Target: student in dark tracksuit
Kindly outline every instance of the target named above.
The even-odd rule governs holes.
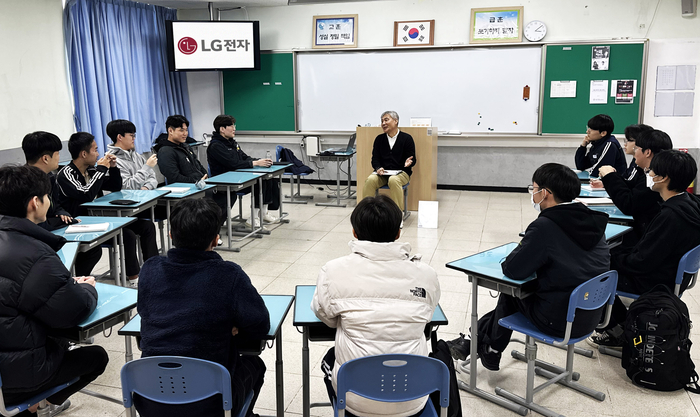
[[[223,173],[240,169],[257,167],[269,167],[274,162],[270,159],[258,159],[250,157],[243,151],[235,140],[235,118],[229,115],[218,115],[213,122],[214,129],[212,139],[207,149],[207,157],[212,175],[218,175]],[[277,179],[263,180],[263,203],[259,201],[259,191],[257,186],[253,187],[254,204],[256,209],[255,218],[259,218],[257,210],[263,210],[263,222],[268,223],[275,223],[279,220],[267,211],[279,209],[280,198],[279,183]],[[220,193],[221,197],[214,198],[225,213],[227,209],[225,193]]]
[[[610,116],[601,114],[595,116],[588,121],[588,128],[587,133],[582,143],[575,153],[575,165],[578,170],[589,170],[592,177],[598,177],[598,167],[606,165],[611,165],[619,172],[625,172],[627,165],[624,153],[618,141],[612,134],[614,127],[614,123]],[[591,144],[590,150],[587,146]]]
[[[647,226],[659,212],[663,201],[659,193],[652,191],[647,185],[644,170],[649,168],[651,160],[661,151],[672,149],[672,141],[666,133],[658,130],[650,130],[639,135],[634,148],[635,161],[637,161],[637,169],[638,173],[629,180],[616,173],[615,168],[606,165],[599,168],[600,176],[605,189],[614,203],[624,214],[633,216],[635,233],[626,235],[622,246],[615,249],[631,248],[642,236]]]
[[[618,290],[635,294],[642,294],[652,289],[659,284],[663,284],[673,291],[675,287],[675,277],[679,262],[684,254],[700,244],[700,198],[685,191],[697,174],[697,163],[689,154],[674,150],[659,152],[651,161],[650,170],[646,176],[647,185],[663,199],[660,210],[647,227],[643,236],[631,251],[614,254],[611,261],[611,268],[618,271]],[[610,322],[606,330],[590,337],[589,342],[595,345],[622,347],[622,324],[628,311],[620,299],[616,298]],[[688,282],[682,282],[681,291],[687,286]]]
[[[498,324],[498,319],[520,312],[542,331],[557,337],[563,337],[566,329],[566,318],[570,295],[577,286],[609,270],[609,250],[605,238],[605,230],[608,218],[606,214],[591,210],[582,204],[571,202],[581,192],[578,178],[571,169],[560,164],[548,163],[538,168],[533,175],[530,188],[532,204],[541,214],[528,227],[518,247],[511,252],[502,264],[503,273],[513,279],[524,279],[537,273],[537,287],[531,296],[520,299],[502,293],[494,310],[481,317],[478,322],[478,351],[482,364],[489,370],[498,370],[502,351],[508,346],[512,332]],[[577,311],[571,337],[579,337],[588,332],[602,318],[603,308],[592,311]],[[469,353],[470,340],[461,337],[447,343],[454,358],[464,360]]]

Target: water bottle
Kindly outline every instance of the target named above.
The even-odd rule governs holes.
[[[268,150],[266,153],[266,159],[270,159],[271,161],[271,151]]]

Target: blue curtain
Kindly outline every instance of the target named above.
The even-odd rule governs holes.
[[[124,0],[70,0],[64,8],[64,29],[70,81],[72,86],[75,110],[74,115],[76,130],[90,132],[95,136],[100,154],[104,154],[107,145],[113,143],[104,131],[108,122],[115,119],[128,119],[136,125],[136,150],[140,153],[150,150],[152,142],[160,133],[165,131],[165,120],[169,115],[180,114],[191,119],[185,73],[169,72],[167,60],[165,25],[165,20],[177,20],[176,10]]]

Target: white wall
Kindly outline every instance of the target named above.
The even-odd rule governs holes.
[[[643,110],[643,121],[667,130],[680,147],[700,147],[700,117],[687,118],[679,123],[677,118],[653,118],[654,85],[656,65],[697,63],[699,54],[687,41],[674,49],[675,57],[669,54],[664,45],[670,43],[677,44],[676,39],[694,38],[700,43],[700,22],[698,17],[682,18],[680,0],[555,0],[510,1],[507,5],[524,5],[524,22],[536,19],[544,21],[548,26],[547,42],[628,38],[650,38],[649,73],[646,95],[646,104]],[[494,5],[493,1],[443,0],[392,0],[387,1],[271,7],[247,7],[248,18],[261,21],[261,46],[263,50],[299,50],[310,49],[312,44],[312,19],[315,15],[351,13],[359,15],[358,47],[391,47],[393,43],[393,21],[399,20],[436,19],[435,45],[468,44],[469,15],[471,7],[488,7]],[[193,98],[193,108],[218,106],[218,97],[207,97],[200,94]],[[204,10],[180,10],[180,19],[197,19],[208,20],[208,12]],[[222,20],[246,19],[246,10],[222,12]],[[561,146],[577,146],[578,142],[563,140]],[[696,114],[700,112],[700,107],[696,106]]]
[[[0,64],[0,150],[19,148],[24,134],[38,130],[44,130],[56,133],[64,142],[74,131],[72,112],[72,100],[69,92],[64,51],[62,23],[62,5],[60,0],[33,0],[11,1],[2,1],[2,10],[0,14],[0,39],[2,39],[2,57]]]

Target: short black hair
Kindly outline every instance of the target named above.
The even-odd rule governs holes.
[[[184,116],[180,115],[170,115],[166,120],[166,132],[168,128],[172,128],[174,129],[181,128],[183,124],[189,127],[189,121]]]
[[[651,129],[653,130],[641,132],[634,145],[644,150],[650,149],[654,155],[655,155],[665,150],[669,150],[673,148],[672,139],[663,131]]]
[[[540,188],[544,188],[553,194],[554,198],[557,203],[569,202],[575,199],[580,193],[580,182],[577,176],[572,169],[561,164],[555,163],[546,163],[538,168],[533,174],[532,181],[537,183]]]
[[[117,137],[120,135],[124,136],[128,133],[135,134],[136,132],[136,127],[131,121],[123,119],[117,119],[108,123],[106,127],[106,132],[108,136],[109,136],[113,143],[117,143]]]
[[[693,157],[688,153],[676,150],[665,150],[655,155],[650,164],[650,169],[657,175],[670,178],[668,187],[669,191],[684,192],[695,179],[697,175],[697,164]]]
[[[220,132],[220,127],[226,127],[230,126],[235,125],[236,121],[234,117],[229,115],[219,115],[213,120],[214,133],[219,134]]]
[[[201,199],[189,199],[183,200],[176,204],[171,213],[171,233],[174,246],[178,248],[196,250],[206,250],[219,233],[222,222],[221,208],[212,200],[208,198]]]
[[[375,197],[367,197],[360,201],[353,211],[350,218],[353,229],[359,240],[378,242],[394,242],[399,232],[402,219],[402,213],[399,207],[392,199],[385,195],[379,195]]]
[[[30,200],[35,196],[41,199],[51,191],[51,185],[48,175],[36,167],[28,165],[17,166],[15,165],[7,165],[0,168],[0,214],[20,218],[26,218],[27,214],[27,206]]]
[[[613,120],[609,115],[603,114],[598,114],[590,119],[586,125],[590,128],[601,132],[605,131],[607,133],[606,137],[610,136],[614,130],[614,124]]]
[[[35,131],[24,136],[22,143],[22,149],[25,155],[26,162],[30,164],[36,163],[39,159],[45,155],[53,156],[54,153],[60,151],[62,148],[62,144],[58,136],[52,133],[43,131]]]
[[[93,135],[87,132],[77,132],[72,135],[69,139],[68,144],[68,148],[70,153],[73,160],[77,159],[82,151],[89,152],[91,148],[92,144],[95,139]]]
[[[640,134],[644,132],[654,130],[651,126],[644,124],[634,124],[626,127],[624,131],[625,137],[628,141],[636,141],[637,138],[639,138]]]

